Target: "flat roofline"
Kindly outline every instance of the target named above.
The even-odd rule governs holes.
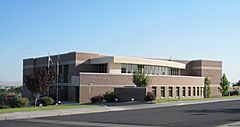
[[[48,55],[44,55],[46,56],[41,56],[28,58],[22,59],[25,60],[38,59],[40,59],[48,57]],[[51,55],[50,53],[50,57],[54,57],[60,55],[73,54],[77,52],[72,51],[74,52],[69,52],[58,54]]]
[[[212,62],[223,62],[220,60],[209,60],[199,59],[195,59],[197,60],[192,60],[189,62],[194,61],[192,62],[197,61]]]
[[[135,57],[131,57],[115,56],[110,56],[112,57],[96,58],[90,59],[90,63],[93,64],[98,64],[115,63],[122,63],[129,64],[146,65],[158,66],[169,67],[183,69],[187,68],[186,67],[186,64],[181,63],[179,62],[171,61],[161,60],[151,59]]]

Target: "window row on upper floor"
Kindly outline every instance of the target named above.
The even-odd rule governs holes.
[[[134,73],[138,70],[143,70],[146,74],[155,75],[180,75],[180,69],[171,68],[167,67],[155,66],[147,65],[143,65],[127,64],[121,64],[121,73]]]

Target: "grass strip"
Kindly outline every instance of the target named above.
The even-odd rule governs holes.
[[[36,107],[30,107],[18,108],[14,108],[0,109],[0,114],[6,113],[21,112],[28,112],[35,111],[50,110],[65,109],[80,108],[87,108],[96,107],[96,105],[87,105],[71,104],[63,104],[61,105],[52,105],[48,106]]]

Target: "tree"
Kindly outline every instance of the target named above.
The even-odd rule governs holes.
[[[36,108],[37,101],[39,98],[42,92],[45,97],[46,93],[48,93],[50,85],[52,84],[54,79],[55,79],[55,73],[52,69],[50,70],[49,68],[49,70],[42,68],[43,69],[38,69],[37,71],[32,74],[28,75],[25,75],[24,78],[25,85],[31,93],[33,96],[35,100],[35,106]]]
[[[37,101],[40,96],[41,88],[41,86],[39,82],[39,76],[35,75],[37,74],[32,74],[30,75],[25,75],[24,78],[25,85],[31,93],[35,100],[34,103],[36,108]]]
[[[21,94],[23,89],[23,87],[21,86],[17,86],[19,87],[14,88],[15,94]]]
[[[219,90],[222,94],[222,96],[230,95],[229,94],[229,86],[230,82],[228,80],[225,73],[224,75],[223,73],[222,79],[221,77],[220,87],[218,88]]]
[[[139,70],[136,71],[133,75],[133,82],[136,86],[141,87],[145,87],[149,85],[151,81],[148,75],[143,72],[143,71],[139,69]]]
[[[47,69],[49,70],[45,69],[41,69],[39,72],[40,78],[41,78],[40,81],[43,93],[43,96],[49,96],[49,89],[54,80],[55,80],[56,76],[55,74],[56,74],[53,70],[52,68]]]
[[[211,95],[211,86],[210,88],[211,83],[210,79],[207,77],[205,77],[204,84],[204,88],[205,98],[209,98]]]

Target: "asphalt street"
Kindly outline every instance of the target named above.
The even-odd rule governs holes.
[[[31,119],[18,120],[0,121],[0,127],[55,127],[59,126],[64,127],[76,127],[74,126],[83,127],[151,127],[155,126],[172,127],[213,127],[237,121],[240,121],[240,100],[233,101],[217,102],[211,103],[199,104],[176,106],[155,108],[149,109],[143,109],[123,111],[110,112],[98,113],[87,114],[64,116],[50,117]]]

